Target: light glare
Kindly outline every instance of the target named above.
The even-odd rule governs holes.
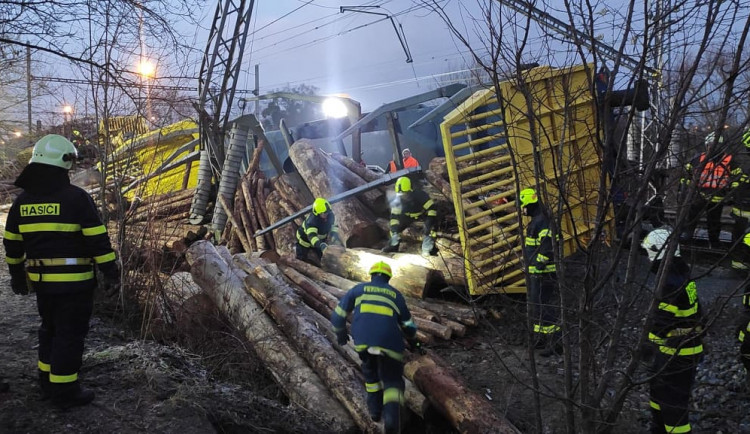
[[[328,98],[322,102],[322,108],[324,115],[328,118],[339,118],[347,116],[348,112],[347,108],[343,101],[338,98]]]

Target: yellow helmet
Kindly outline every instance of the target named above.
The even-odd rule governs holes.
[[[538,196],[536,192],[533,188],[527,188],[520,191],[519,196],[520,203],[522,208],[534,203],[538,203]]]
[[[388,278],[392,278],[392,272],[391,268],[387,263],[383,261],[379,261],[373,265],[370,269],[369,274],[372,275],[378,273],[385,274]]]
[[[408,192],[412,191],[412,188],[411,181],[408,177],[404,176],[399,178],[398,179],[395,185],[395,190],[397,193]]]
[[[316,198],[313,204],[312,209],[314,215],[317,216],[324,213],[331,211],[331,207],[329,203],[326,199],[322,198]]]

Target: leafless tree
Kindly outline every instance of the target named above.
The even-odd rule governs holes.
[[[562,391],[538,381],[533,350],[529,351],[528,384],[534,392],[537,431],[541,433],[548,410],[542,403],[553,397],[563,403],[566,432],[607,432],[617,423],[632,391],[650,378],[644,371],[639,348],[647,339],[642,318],[656,307],[655,288],[662,286],[669,259],[662,264],[653,285],[646,283],[638,251],[642,224],[648,212],[647,201],[653,197],[676,194],[678,179],[698,175],[682,173],[682,164],[694,150],[683,145],[688,124],[710,125],[713,131],[732,124],[739,133],[747,126],[748,71],[747,35],[750,23],[744,2],[626,2],[616,7],[609,3],[568,0],[564,2],[483,0],[456,5],[435,1],[422,1],[443,18],[457,39],[470,49],[475,62],[492,78],[500,106],[514,103],[527,121],[531,146],[534,150],[533,177],[517,187],[542,186],[543,201],[554,205],[552,211],[559,235],[571,234],[563,222],[577,218],[569,200],[577,195],[570,189],[579,188],[565,162],[563,142],[575,134],[570,110],[565,110],[560,144],[550,149],[539,108],[545,105],[527,86],[529,63],[565,68],[585,64],[590,78],[588,93],[599,93],[594,77],[606,67],[610,79],[603,83],[607,90],[596,98],[599,116],[596,125],[602,177],[586,187],[599,193],[591,204],[597,209],[594,236],[584,242],[572,228],[579,252],[574,260],[560,261],[558,268],[565,352]],[[610,226],[616,190],[629,187],[629,199],[617,246],[630,248],[608,249],[603,235]],[[620,96],[615,90],[647,85],[652,96],[650,110],[644,114],[630,108],[613,107]],[[677,236],[688,222],[687,207],[675,207],[671,222],[674,229],[667,256],[676,251]],[[511,82],[523,95],[523,101],[510,102],[500,89],[503,82]],[[708,316],[710,324],[739,288],[728,290]],[[625,159],[626,151],[640,137],[642,143],[637,161]],[[696,194],[695,179],[683,193],[687,204]],[[604,122],[613,108],[621,120],[618,125]],[[551,187],[561,192],[561,199],[543,192]],[[557,257],[563,257],[563,242],[556,243]],[[730,139],[718,145],[727,153]],[[639,132],[635,139],[622,131]],[[566,101],[574,101],[577,95],[565,95]]]

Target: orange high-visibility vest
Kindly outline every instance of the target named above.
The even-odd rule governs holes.
[[[699,187],[706,189],[719,189],[724,188],[729,185],[729,180],[730,170],[729,165],[733,156],[729,155],[725,155],[719,163],[714,163],[712,160],[706,163],[700,176]],[[706,155],[704,152],[700,157],[700,164],[706,159]]]
[[[417,167],[420,166],[418,162],[414,157],[410,156],[408,157],[403,159],[403,164],[404,168],[408,168]]]

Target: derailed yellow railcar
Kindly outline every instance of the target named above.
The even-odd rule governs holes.
[[[477,295],[501,292],[516,293],[526,291],[522,249],[523,233],[516,203],[518,189],[539,184],[542,197],[553,212],[561,210],[560,234],[565,256],[576,251],[580,243],[586,245],[593,235],[597,223],[598,201],[602,177],[602,158],[598,143],[597,110],[589,76],[584,65],[571,68],[538,67],[523,73],[523,83],[507,81],[499,85],[500,96],[492,89],[479,90],[446,116],[441,124],[441,130],[465,264],[465,271],[470,294]],[[611,212],[605,212],[606,232],[612,234]]]
[[[193,120],[187,119],[162,128],[145,132],[120,143],[108,158],[107,173],[108,177],[116,177],[123,180],[124,197],[131,200],[136,196],[143,197],[194,188],[197,184],[199,151],[198,126]]]

